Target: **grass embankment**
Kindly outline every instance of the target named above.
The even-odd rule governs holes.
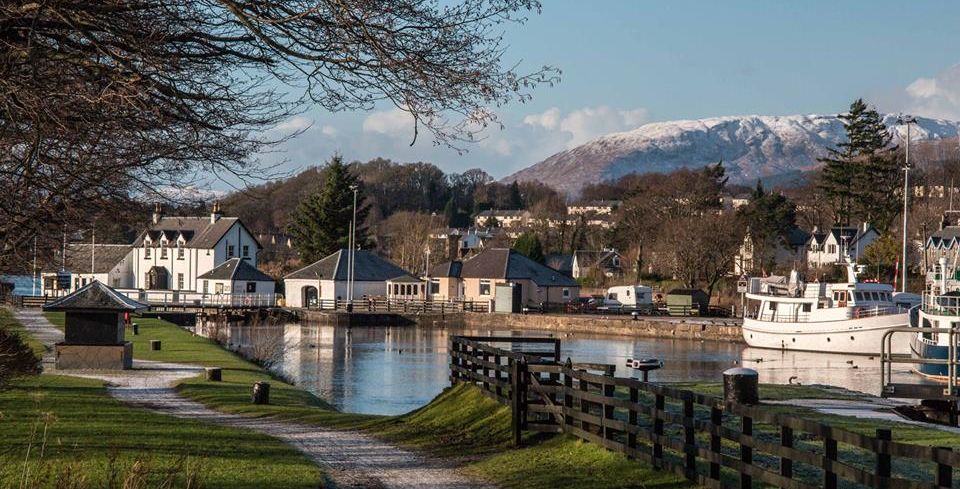
[[[508,488],[521,487],[526,489],[568,487],[617,488],[642,486],[650,488],[686,487],[688,483],[673,475],[659,472],[594,445],[564,436],[543,440],[531,439],[530,447],[518,450],[511,449],[510,410],[482,395],[477,388],[466,385],[447,390],[425,407],[401,416],[373,416],[338,412],[319,398],[275,378],[260,367],[221,347],[215,342],[158,319],[138,318],[140,333],[137,337],[128,329],[126,338],[134,343],[134,356],[139,359],[221,367],[223,382],[209,382],[201,378],[189,379],[178,386],[180,394],[221,411],[253,416],[271,416],[315,426],[359,429],[396,444],[444,457],[454,457],[465,463],[468,472]],[[271,383],[271,405],[253,405],[250,401],[252,383],[268,379]],[[149,340],[162,340],[162,351],[150,351]],[[62,314],[47,314],[48,320],[62,327]]]
[[[0,487],[222,487],[255,488],[264,487],[315,488],[321,485],[321,473],[312,462],[292,447],[265,435],[162,415],[124,405],[110,396],[100,381],[56,375],[41,375],[18,379],[0,392]],[[7,309],[0,309],[0,328],[21,329]],[[35,341],[31,345],[39,354],[45,349]]]

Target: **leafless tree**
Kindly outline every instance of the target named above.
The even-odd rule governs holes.
[[[497,122],[495,109],[508,102],[528,100],[533,86],[556,81],[557,71],[544,67],[522,75],[514,65],[502,66],[504,48],[499,32],[501,24],[521,21],[541,7],[536,0],[466,0],[446,5],[426,0],[363,1],[315,0],[158,0],[154,1],[14,0],[0,3],[0,257],[0,268],[15,267],[26,258],[35,235],[45,244],[53,242],[61,230],[95,214],[120,214],[132,200],[180,195],[175,191],[210,175],[249,179],[269,174],[250,156],[262,153],[278,141],[265,138],[262,133],[312,103],[331,111],[370,108],[385,101],[409,113],[415,122],[412,140],[425,128],[437,143],[454,147],[477,138],[478,131]]]

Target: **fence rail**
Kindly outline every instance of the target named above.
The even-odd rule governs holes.
[[[365,312],[389,312],[420,313],[489,312],[489,302],[483,301],[440,301],[405,299],[397,299],[381,297],[371,297],[351,300],[323,299],[310,304],[306,309],[319,310]]]
[[[613,366],[559,362],[560,340],[517,337],[457,337],[450,338],[451,381],[477,384],[487,396],[512,407],[514,444],[520,445],[523,431],[566,433],[645,462],[657,468],[675,472],[698,484],[714,487],[780,487],[800,489],[850,487],[908,488],[912,489],[953,487],[953,471],[960,466],[960,455],[947,447],[920,446],[893,440],[891,430],[877,429],[874,436],[841,429],[809,419],[792,416],[768,407],[726,403],[721,399],[669,386],[613,376]],[[531,344],[552,343],[552,351],[526,351]],[[509,350],[491,345],[506,342]]]

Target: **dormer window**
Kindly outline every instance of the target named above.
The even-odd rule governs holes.
[[[185,251],[184,248],[180,247],[178,247],[177,252],[177,259],[179,260],[183,260],[185,255]]]

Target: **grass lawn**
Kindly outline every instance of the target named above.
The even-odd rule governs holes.
[[[321,487],[321,472],[307,457],[281,441],[253,432],[171,417],[128,406],[110,397],[100,381],[55,375],[23,377],[0,391],[0,488],[21,487],[21,480],[29,481],[22,487],[163,487],[184,487],[191,486],[250,488],[266,487],[311,488]],[[14,323],[8,310],[0,309],[0,324]],[[142,481],[124,486],[124,481],[133,478]]]

